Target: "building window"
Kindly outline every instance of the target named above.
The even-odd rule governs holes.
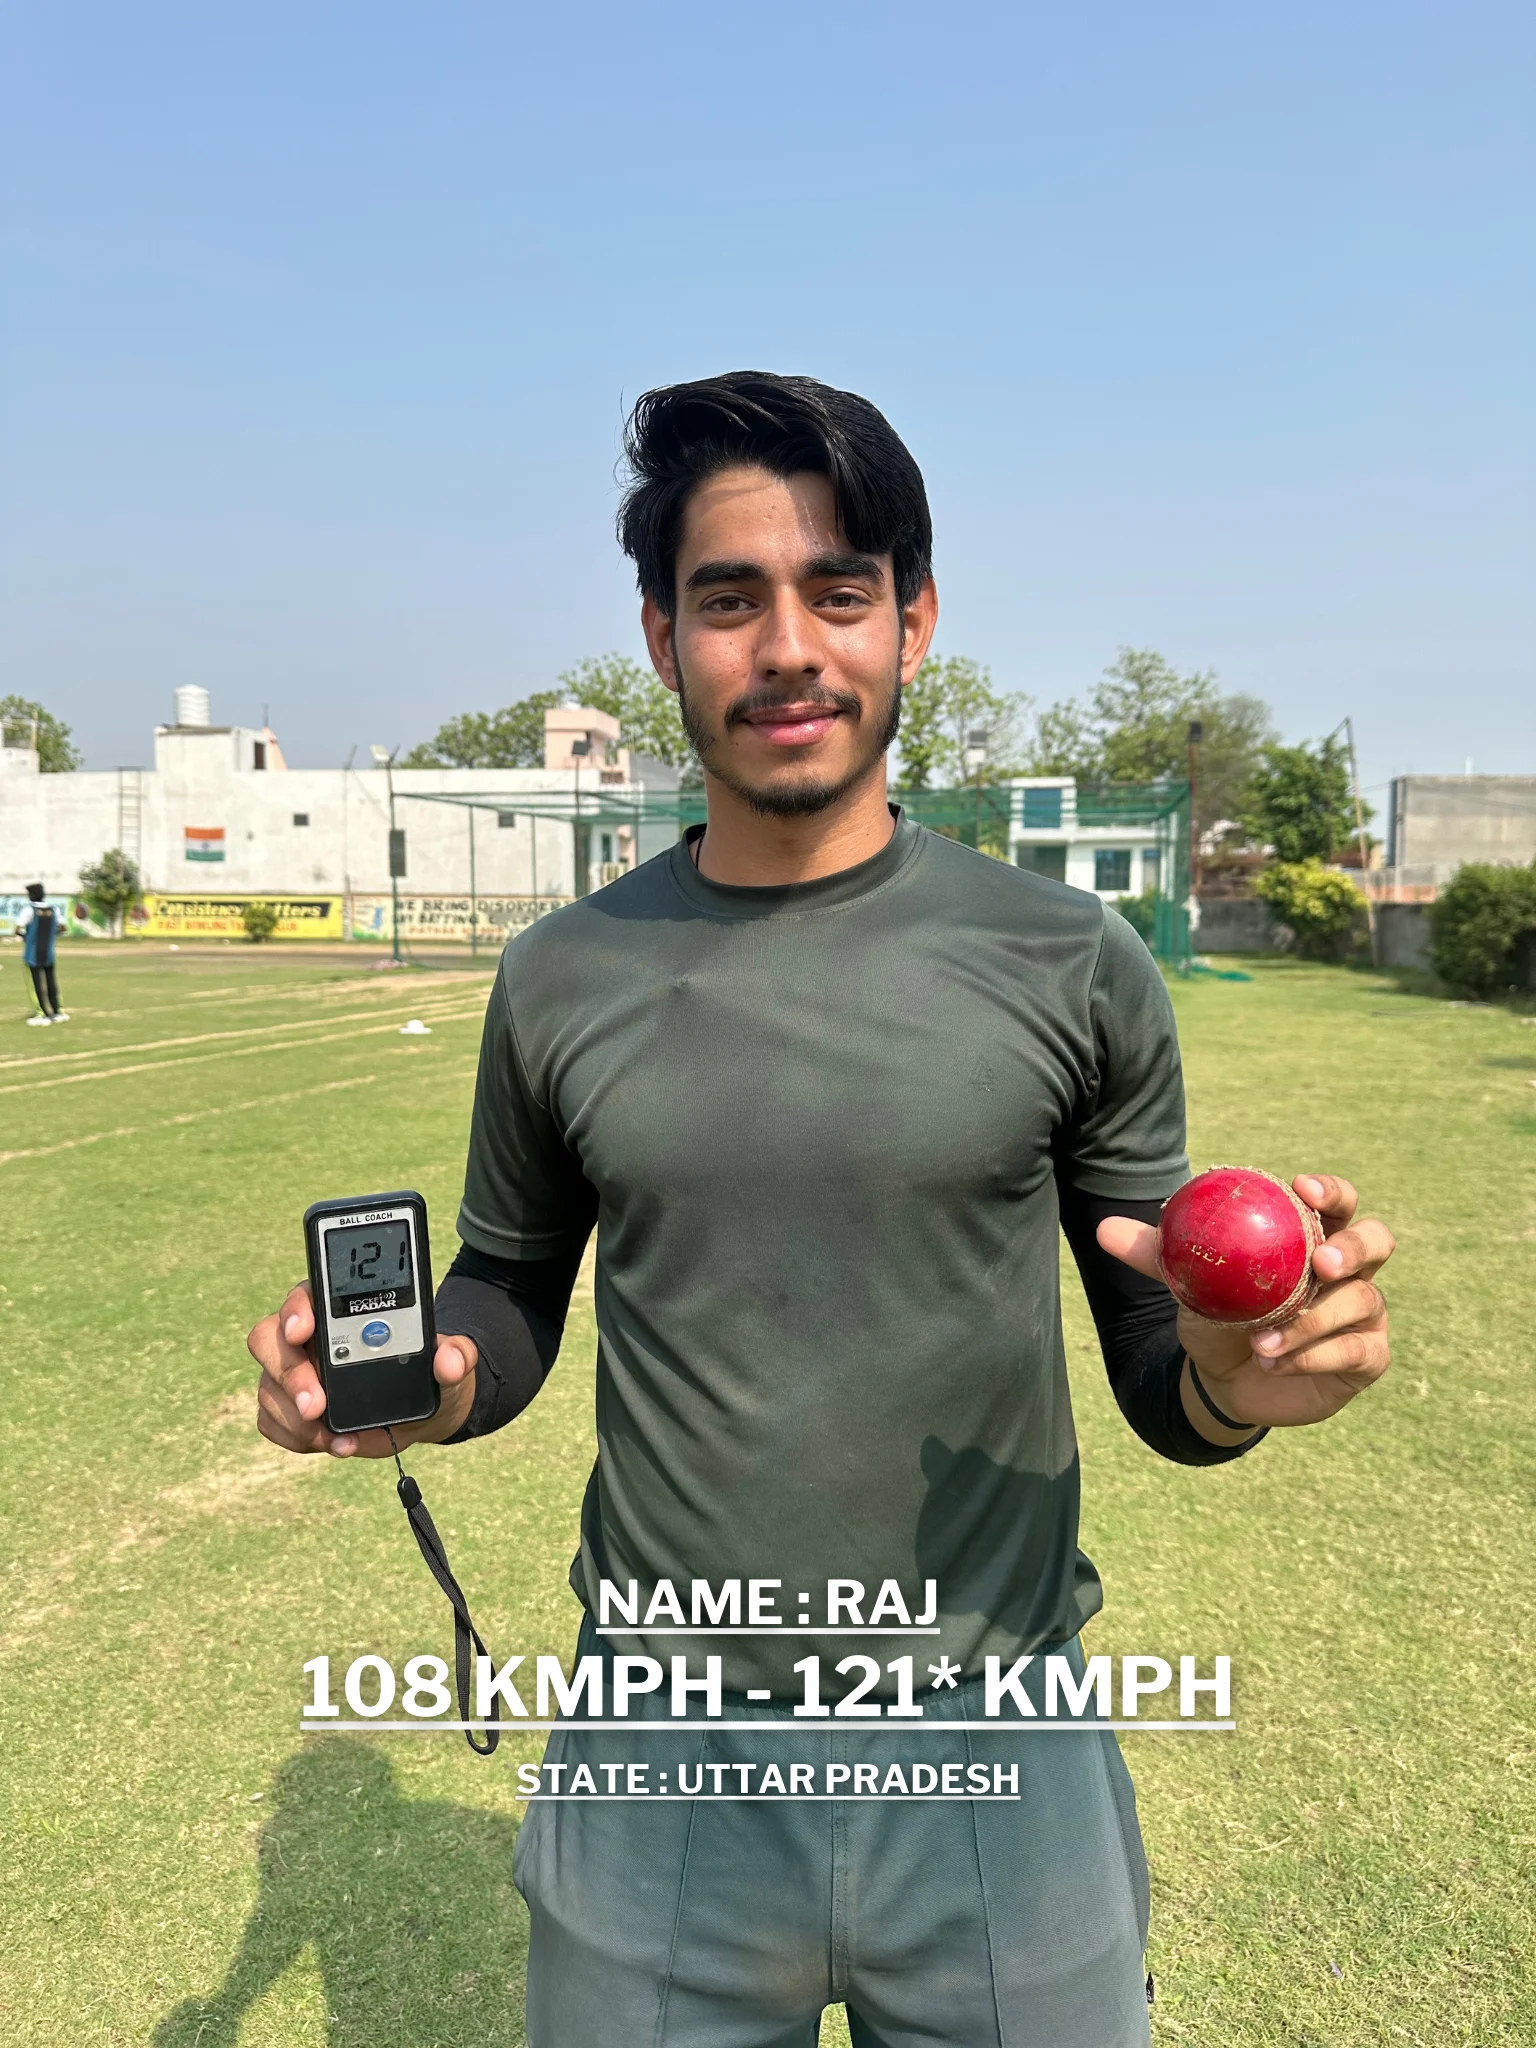
[[[310,814],[306,812],[296,812],[292,814],[292,825],[297,828],[307,828],[310,824]]]
[[[613,837],[611,833],[606,832],[601,835],[601,860],[604,865],[610,865],[613,861]]]
[[[1019,843],[1015,849],[1015,864],[1059,882],[1065,882],[1067,849],[1065,844],[1041,844]]]
[[[1160,851],[1156,848],[1145,848],[1142,855],[1143,890],[1156,890],[1159,884],[1160,872]]]
[[[1024,788],[1022,824],[1028,829],[1059,829],[1061,825],[1062,792],[1060,786],[1052,788]]]
[[[253,768],[258,771],[264,771],[266,767],[266,744],[263,740],[254,741],[253,750]]]
[[[512,829],[516,827],[517,821],[517,815],[515,811],[509,810],[497,810],[497,824],[499,829]]]
[[[1124,893],[1130,890],[1131,849],[1095,849],[1095,890],[1102,893]]]

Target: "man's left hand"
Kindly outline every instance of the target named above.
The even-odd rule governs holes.
[[[1386,1302],[1374,1278],[1396,1247],[1391,1231],[1377,1218],[1356,1218],[1358,1195],[1349,1182],[1328,1175],[1300,1175],[1291,1184],[1299,1197],[1320,1213],[1326,1239],[1311,1259],[1322,1289],[1309,1307],[1280,1329],[1241,1333],[1179,1310],[1179,1339],[1215,1403],[1237,1423],[1250,1427],[1303,1425],[1327,1419],[1383,1375],[1390,1361]],[[1099,1245],[1149,1277],[1161,1278],[1155,1228],[1123,1217],[1108,1217],[1097,1227]]]

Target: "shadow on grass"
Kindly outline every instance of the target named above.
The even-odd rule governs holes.
[[[240,1948],[216,1994],[181,2004],[159,2024],[153,2048],[234,2048],[244,2016],[304,1950],[313,1945],[324,1986],[327,2041],[350,2048],[504,2048],[522,2044],[526,1916],[510,1880],[517,1825],[506,1818],[438,1802],[408,1801],[399,1795],[387,1757],[364,1741],[333,1735],[304,1748],[281,1768],[273,1786],[274,1803],[259,1840],[260,1891]]]

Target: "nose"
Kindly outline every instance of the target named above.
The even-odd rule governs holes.
[[[799,683],[816,679],[824,669],[825,659],[814,619],[796,593],[780,593],[766,613],[764,627],[758,642],[756,664],[759,675],[765,680]]]

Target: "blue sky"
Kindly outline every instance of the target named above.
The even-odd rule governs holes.
[[[923,464],[935,510],[943,649],[988,662],[996,682],[1045,700],[1086,690],[1121,643],[1149,646],[1271,700],[1288,737],[1316,736],[1352,712],[1371,786],[1404,769],[1536,771],[1532,488],[1532,16],[1510,4],[963,6],[569,7],[97,4],[9,10],[0,48],[0,687],[39,697],[72,723],[93,767],[143,760],[177,683],[206,684],[220,719],[272,721],[296,765],[340,762],[354,743],[415,741],[456,710],[507,702],[587,653],[641,650],[631,578],[611,539],[623,410],[647,385],[734,366],[803,370],[864,391],[885,409]]]

